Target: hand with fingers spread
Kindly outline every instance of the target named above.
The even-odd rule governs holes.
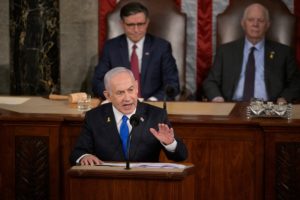
[[[166,145],[168,145],[174,142],[174,132],[173,128],[168,128],[170,127],[166,124],[160,123],[158,125],[158,131],[153,128],[150,128],[150,132],[161,142]]]
[[[86,155],[80,159],[80,164],[83,165],[99,165],[103,163],[103,161],[102,161],[95,156],[90,154],[88,154]]]

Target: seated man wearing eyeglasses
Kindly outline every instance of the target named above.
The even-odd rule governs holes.
[[[168,85],[175,89],[174,96],[176,96],[179,92],[179,79],[177,65],[172,53],[171,44],[167,41],[147,33],[147,29],[150,21],[148,9],[139,2],[130,2],[122,7],[120,13],[121,22],[124,32],[125,33],[107,41],[104,45],[103,52],[95,69],[92,85],[93,85],[93,91],[96,96],[103,98],[104,85],[103,81],[105,73],[111,69],[119,66],[123,66],[131,70],[139,84],[139,97],[149,101],[163,100],[164,96],[164,90]]]

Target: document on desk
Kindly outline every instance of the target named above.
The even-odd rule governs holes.
[[[177,102],[167,102],[167,110],[168,114],[181,115],[201,115],[222,116],[228,116],[234,107],[236,103],[227,102],[229,103],[222,103],[202,102],[187,102],[179,101]],[[152,102],[148,101],[146,103],[159,107],[163,108],[163,102]]]
[[[300,119],[300,104],[296,104],[298,105],[293,105],[292,110],[292,119]]]
[[[83,112],[70,107],[68,101],[57,101],[51,100],[41,97],[8,97],[0,96],[0,108],[11,111],[21,113],[25,113],[46,114],[80,114]]]
[[[185,169],[186,167],[186,166],[182,164],[170,163],[151,163],[144,162],[140,163],[130,163],[130,167],[133,168],[156,168],[173,169]],[[126,165],[126,163],[117,163],[109,162],[105,162],[98,166],[103,166],[120,167],[125,167]]]
[[[1,96],[0,99],[0,104],[16,105],[19,105],[24,103],[30,99],[31,98],[23,97],[17,97]]]

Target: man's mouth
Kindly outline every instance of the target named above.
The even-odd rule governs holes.
[[[126,103],[128,104],[123,104],[123,106],[126,110],[127,109],[131,108],[133,104],[131,103]]]

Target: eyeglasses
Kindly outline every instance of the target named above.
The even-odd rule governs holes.
[[[146,25],[147,22],[137,23],[125,23],[124,21],[124,24],[130,28],[134,28],[135,27],[140,28]]]

